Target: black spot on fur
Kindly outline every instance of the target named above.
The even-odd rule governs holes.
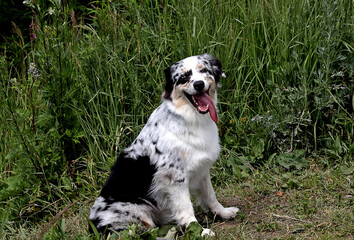
[[[185,178],[181,178],[183,179],[177,179],[176,182],[183,183],[185,180]]]
[[[148,156],[139,156],[135,159],[125,156],[127,155],[123,152],[119,157],[115,164],[112,168],[110,176],[104,186],[102,190],[100,195],[106,199],[111,199],[115,202],[128,202],[138,204],[144,204],[148,201],[155,205],[157,203],[149,196],[149,192],[153,177],[156,172],[156,167],[150,164],[150,160]]]
[[[137,140],[141,143],[139,144],[143,144],[144,142],[144,140],[143,139],[139,139]]]
[[[155,153],[158,154],[162,154],[162,153],[155,145]]]
[[[173,168],[174,166],[174,164],[172,162],[169,166],[169,168]]]
[[[128,216],[131,214],[127,211],[125,211],[125,215]]]
[[[116,209],[115,211],[114,209],[114,213],[117,214],[121,214],[122,212],[121,211]]]
[[[175,113],[168,109],[165,111],[168,113],[169,117],[174,118],[175,121],[179,119],[181,119],[183,118],[179,115]]]

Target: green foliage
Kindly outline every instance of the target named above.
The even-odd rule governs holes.
[[[282,153],[277,156],[275,156],[275,162],[286,169],[289,170],[293,168],[297,170],[300,170],[309,166],[308,160],[305,157],[305,151],[303,150],[296,150],[296,151],[289,153]]]
[[[147,231],[142,230],[142,228],[137,225],[131,225],[127,230],[121,231],[122,232],[112,234],[108,239],[112,240],[115,239],[137,240],[154,240],[157,238],[158,228],[152,229],[151,229]]]
[[[30,40],[23,36],[24,29],[14,28],[14,33],[2,48],[0,60],[0,171],[0,216],[1,220],[0,231],[10,238],[15,231],[10,231],[12,222],[22,226],[31,226],[35,220],[48,220],[54,216],[61,204],[71,202],[73,198],[88,196],[91,200],[106,178],[116,153],[131,143],[159,102],[164,85],[163,69],[173,62],[191,55],[209,52],[222,61],[227,78],[222,80],[219,96],[220,133],[223,152],[212,181],[221,185],[225,179],[243,181],[264,164],[279,166],[286,172],[299,172],[308,167],[309,156],[326,165],[351,162],[354,154],[353,129],[354,95],[353,70],[352,1],[301,1],[287,0],[265,1],[193,1],[187,4],[181,1],[92,1],[90,7],[77,6],[77,1],[48,1],[24,1],[33,20]],[[300,185],[285,180],[289,189],[298,189]],[[51,234],[60,234],[58,229]]]
[[[153,240],[157,238],[166,239],[194,240],[201,239],[206,239],[200,236],[203,230],[202,226],[196,222],[192,222],[183,232],[181,228],[173,225],[168,225],[157,228],[147,230],[139,225],[133,224],[126,229],[122,231],[112,233],[112,234],[108,235],[107,239],[111,239],[138,240]],[[95,237],[99,238],[98,233],[94,230]]]
[[[202,226],[197,222],[193,222],[189,224],[190,225],[186,228],[185,235],[180,239],[183,240],[199,240],[204,238],[200,236],[203,230]]]

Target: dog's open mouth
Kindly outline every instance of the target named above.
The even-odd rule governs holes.
[[[199,113],[204,114],[209,113],[212,119],[215,123],[219,120],[218,119],[216,108],[213,101],[207,92],[203,92],[195,95],[190,95],[186,93],[186,95],[189,100]]]

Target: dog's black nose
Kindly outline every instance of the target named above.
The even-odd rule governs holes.
[[[204,87],[204,85],[205,85],[203,81],[200,80],[200,81],[193,82],[195,83],[193,85],[196,90],[200,92],[203,91]]]

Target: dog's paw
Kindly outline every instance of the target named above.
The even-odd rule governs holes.
[[[236,213],[240,210],[236,207],[227,207],[229,208],[224,208],[216,214],[218,215],[223,219],[229,219],[234,217],[238,214]]]
[[[201,234],[202,238],[204,236],[214,237],[215,235],[215,234],[212,230],[204,228],[203,229],[203,230]]]

